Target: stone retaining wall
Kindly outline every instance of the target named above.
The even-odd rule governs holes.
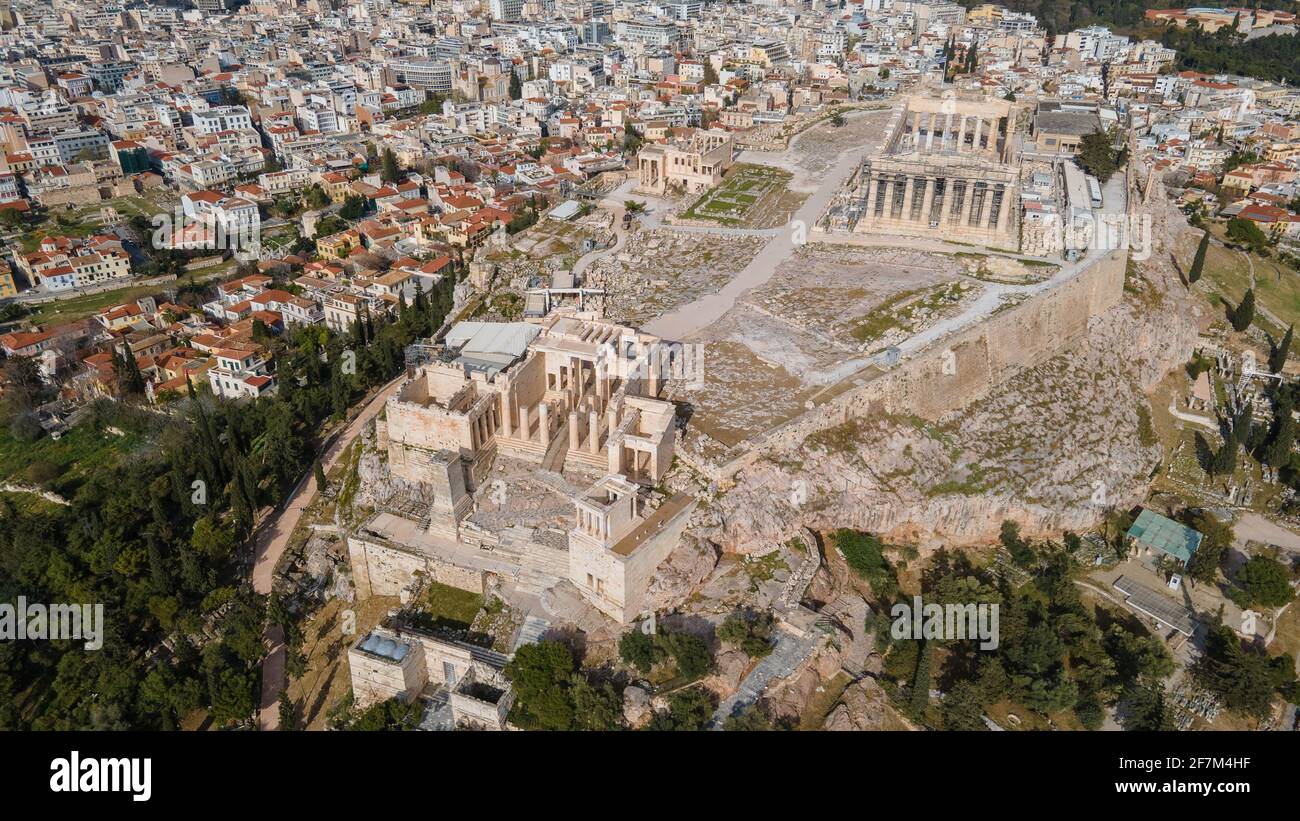
[[[1122,298],[1128,252],[1119,249],[1099,257],[1070,280],[992,316],[937,343],[867,382],[742,445],[746,450],[723,465],[692,465],[716,481],[725,481],[766,453],[799,445],[809,435],[872,414],[906,414],[934,420],[985,396],[992,388],[1023,368],[1035,366],[1078,343],[1086,334],[1090,318],[1118,304]]]

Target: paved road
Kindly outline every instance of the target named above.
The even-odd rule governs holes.
[[[1235,543],[1243,548],[1249,539],[1266,544],[1275,545],[1291,553],[1300,553],[1300,535],[1255,513],[1243,512],[1234,524]]]
[[[256,536],[253,584],[256,593],[268,595],[272,592],[275,569],[302,515],[314,499],[317,491],[312,472],[308,471],[298,484],[284,506],[261,525]],[[268,648],[267,656],[263,659],[261,697],[258,715],[258,728],[268,730],[279,729],[278,696],[284,686],[285,649],[283,632],[275,625],[269,627],[264,638]],[[322,466],[327,474],[368,422],[383,408],[385,403],[406,378],[404,374],[384,386],[363,408],[346,428],[327,447]]]
[[[594,250],[583,256],[574,264],[573,271],[575,281],[581,282],[582,275],[592,263],[598,259],[617,253],[625,246],[628,238],[628,231],[623,226],[623,220],[625,209],[621,202],[612,202],[607,199],[597,203],[598,207],[611,212],[612,216],[612,229],[615,233],[616,239],[614,244],[607,248]]]

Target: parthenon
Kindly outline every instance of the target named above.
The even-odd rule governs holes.
[[[997,99],[965,100],[949,94],[943,97],[910,95],[891,123],[892,129],[877,155],[868,158],[831,205],[825,219],[828,229],[961,240],[998,248],[1019,250],[1018,205],[1019,158],[1013,137],[1015,104]]]

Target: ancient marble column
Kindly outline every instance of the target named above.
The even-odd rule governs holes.
[[[937,177],[926,178],[926,188],[924,197],[922,203],[922,208],[919,220],[928,226],[930,221],[930,217],[933,206],[933,201]]]

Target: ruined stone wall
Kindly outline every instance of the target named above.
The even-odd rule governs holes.
[[[752,441],[748,450],[721,467],[712,478],[726,480],[767,452],[798,446],[809,435],[854,419],[882,413],[919,416],[932,421],[985,396],[991,388],[1019,370],[1038,364],[1080,341],[1086,334],[1090,317],[1110,309],[1121,302],[1128,254],[1121,250],[1102,255],[1068,281],[1032,297],[934,345],[856,389],[847,392]]]
[[[480,571],[462,567],[424,555],[371,541],[352,535],[348,540],[349,557],[355,585],[359,596],[397,596],[402,588],[409,583],[416,571],[423,571],[430,580],[480,594],[484,593],[483,577]]]

